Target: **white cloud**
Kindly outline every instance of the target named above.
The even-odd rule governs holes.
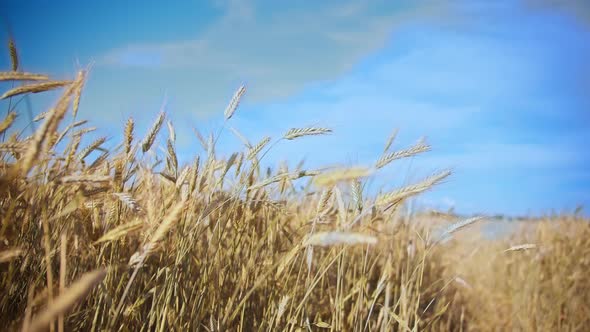
[[[280,8],[276,3],[234,0],[216,2],[226,11],[224,16],[190,40],[150,44],[132,44],[107,52],[98,62],[103,65],[127,68],[136,66],[164,70],[172,68],[181,68],[196,81],[207,80],[209,75],[198,75],[204,71],[211,72],[221,84],[230,88],[238,81],[245,81],[250,84],[249,99],[254,102],[289,96],[301,89],[309,82],[336,78],[349,69],[364,56],[383,46],[393,29],[407,23],[422,21],[441,23],[447,23],[456,19],[451,5],[447,1],[416,4],[412,2],[396,2],[394,6],[388,1],[373,1],[370,6],[365,1],[333,2],[320,2],[295,5],[282,2]]]

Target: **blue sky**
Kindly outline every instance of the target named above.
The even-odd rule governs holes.
[[[90,119],[113,148],[118,143],[125,119],[133,115],[140,135],[147,130],[167,96],[167,112],[178,130],[178,148],[186,161],[202,151],[190,127],[196,127],[203,132],[219,129],[227,101],[243,81],[249,89],[232,123],[254,143],[267,135],[277,139],[288,128],[315,125],[334,128],[334,135],[280,143],[268,156],[270,162],[306,160],[308,166],[372,164],[381,154],[385,140],[394,128],[400,128],[394,149],[407,147],[425,135],[434,151],[380,171],[371,182],[372,190],[388,190],[449,167],[456,172],[446,183],[421,198],[417,203],[443,209],[452,205],[461,213],[537,214],[574,209],[578,204],[590,205],[590,157],[585,146],[590,140],[589,125],[590,93],[590,4],[585,1],[319,1],[177,1],[166,5],[153,1],[93,1],[7,1],[0,5],[19,48],[23,70],[48,73],[57,78],[71,78],[78,68],[94,63],[81,103],[80,117]],[[240,142],[227,130],[220,141],[220,151],[230,152],[241,148]],[[35,112],[41,111],[57,97],[53,94],[32,97]],[[8,68],[8,55],[0,58],[1,68]],[[20,125],[26,125],[26,116],[20,116]]]

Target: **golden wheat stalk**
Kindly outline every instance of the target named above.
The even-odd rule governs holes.
[[[115,324],[118,318],[131,285],[136,277],[139,270],[142,267],[145,260],[155,249],[157,244],[161,241],[171,228],[181,217],[182,212],[186,206],[187,201],[184,199],[174,206],[150,238],[150,239],[140,250],[133,254],[129,261],[129,266],[135,267],[133,272],[124,290],[120,300],[115,310],[114,317],[111,324]]]
[[[150,149],[154,142],[157,135],[160,130],[164,120],[165,114],[164,112],[160,112],[160,113],[148,133],[144,139],[142,143],[142,149],[143,153],[145,153]]]
[[[67,271],[67,233],[62,233],[60,237],[60,261],[59,284],[59,294],[61,295],[65,294]],[[64,315],[59,313],[58,318],[58,332],[64,332]]]
[[[34,122],[38,122],[44,119],[49,115],[50,111],[46,111],[39,113],[33,120]]]
[[[171,121],[169,119],[167,122],[168,132],[169,130],[169,136],[170,140],[174,143],[176,142],[176,133],[173,125]]]
[[[167,139],[167,166],[170,171],[174,173],[176,173],[176,172],[178,168],[178,161],[174,145],[174,143],[171,139]]]
[[[332,132],[332,130],[327,128],[313,127],[309,127],[305,128],[292,128],[285,133],[283,137],[284,139],[291,140],[301,137],[307,136],[318,135],[324,135]]]
[[[101,183],[110,182],[111,180],[111,176],[107,175],[96,175],[92,174],[94,175],[72,175],[64,176],[59,180],[63,183]]]
[[[136,220],[125,224],[120,225],[110,230],[93,243],[94,245],[106,242],[110,242],[115,241],[125,236],[130,233],[134,232],[142,228],[144,222],[140,220]]]
[[[74,158],[75,153],[76,153],[81,142],[81,136],[73,136],[72,142],[70,143],[68,148],[68,152],[65,163],[65,167],[68,168]]]
[[[188,182],[187,178],[189,177],[190,173],[190,168],[191,167],[188,166],[184,167],[177,178],[176,184],[176,188],[179,189],[186,184],[188,184]]]
[[[362,185],[360,180],[354,180],[351,185],[351,192],[352,198],[354,205],[354,207],[357,212],[361,212],[363,208],[363,198]]]
[[[21,249],[19,248],[11,248],[13,249],[8,249],[0,252],[0,263],[3,263],[8,262],[16,258],[21,256],[25,252]]]
[[[12,37],[10,37],[9,40],[9,44],[8,44],[11,62],[11,67],[12,71],[17,71],[19,66],[19,60],[16,46],[14,41]]]
[[[75,128],[83,125],[88,123],[88,120],[80,120],[75,122],[70,125],[72,127],[70,128]]]
[[[65,80],[63,81],[52,81],[21,86],[17,87],[6,92],[0,97],[0,99],[4,99],[15,96],[27,93],[38,93],[48,91],[59,88],[69,85],[74,82],[70,80]]]
[[[125,140],[125,154],[129,155],[131,148],[133,139],[134,121],[131,117],[127,121],[124,132]]]
[[[424,152],[429,151],[431,147],[422,139],[416,144],[408,149],[394,152],[390,153],[384,155],[377,161],[376,166],[378,169],[383,167],[387,165],[393,161],[398,159],[410,157],[418,154]]]
[[[158,174],[163,178],[169,181],[170,183],[175,184],[176,182],[176,177],[167,173],[163,172],[159,172]]]
[[[152,235],[147,243],[143,247],[141,252],[136,252],[140,255],[135,256],[130,260],[129,265],[132,266],[137,264],[142,265],[146,257],[150,255],[156,248],[157,245],[164,237],[172,227],[181,217],[181,213],[186,205],[186,201],[182,200],[173,207],[165,218]],[[140,260],[135,260],[134,257],[138,259]]]
[[[344,232],[335,231],[331,232],[319,232],[314,234],[309,237],[304,245],[319,246],[346,245],[369,244],[377,244],[377,238],[373,236],[360,233],[348,232]]]
[[[70,135],[73,137],[80,137],[86,134],[97,130],[97,128],[95,127],[87,127],[74,132]]]
[[[22,153],[22,152],[26,151],[26,144],[20,142],[14,143],[10,142],[6,142],[8,143],[0,143],[0,152],[11,152]]]
[[[106,162],[109,155],[108,151],[106,151],[104,152],[96,158],[88,168],[88,170],[92,170],[102,165],[103,165],[104,162]],[[107,163],[107,170],[109,166]]]
[[[452,234],[464,228],[477,222],[479,222],[485,219],[485,218],[481,216],[478,216],[474,217],[459,221],[448,226],[442,233],[439,237],[437,242],[441,242],[446,241],[446,240],[451,238]]]
[[[139,205],[135,199],[129,193],[125,193],[121,192],[122,193],[114,193],[112,194],[116,197],[128,207],[132,210],[136,212],[141,211],[141,209]]]
[[[56,107],[56,111],[52,120],[50,121],[47,132],[51,135],[57,136],[57,132],[59,124],[63,119],[70,103],[71,97],[74,92],[82,82],[80,76],[76,80],[71,83],[66,91],[67,97],[60,102]],[[54,142],[48,141],[45,145],[45,150],[49,150],[53,145]]]
[[[72,123],[65,128],[58,137],[54,145],[58,145],[63,139],[71,129],[78,127],[87,123],[89,121],[85,120],[82,120],[84,121],[79,121]]]
[[[331,200],[333,196],[333,190],[331,187],[330,189],[324,190],[322,193],[318,202],[318,205],[316,209],[316,213],[321,216],[322,215],[327,211]]]
[[[286,310],[287,305],[290,299],[290,295],[286,295],[282,297],[277,307],[277,312],[275,320],[276,322],[280,321],[280,319],[285,312]]]
[[[15,112],[9,112],[0,125],[0,134],[4,133],[13,123],[17,116],[17,113]]]
[[[222,174],[221,174],[220,178],[223,179],[228,172],[230,168],[234,165],[237,159],[238,155],[238,153],[232,153],[232,154],[225,163]]]
[[[33,165],[33,163],[41,152],[43,143],[45,142],[48,135],[52,135],[63,118],[70,102],[73,85],[70,86],[59,99],[55,107],[49,111],[44,122],[41,126],[35,133],[33,138],[30,142],[26,152],[19,162],[19,167],[22,174],[24,177],[29,172]]]
[[[346,168],[338,169],[327,172],[322,173],[314,177],[314,183],[319,186],[330,187],[335,185],[340,182],[352,181],[361,178],[366,177],[372,174],[372,170],[364,167],[354,167],[350,168]]]
[[[81,151],[79,156],[79,160],[83,160],[91,153],[98,148],[106,141],[106,137],[102,137],[97,139]]]
[[[537,245],[532,243],[526,243],[528,244],[523,244],[512,246],[504,251],[504,252],[517,251],[522,251],[526,250],[535,249],[537,248]]]
[[[50,79],[47,75],[22,72],[10,71],[12,72],[0,72],[0,81],[14,81],[18,80],[29,81],[41,81]]]
[[[197,156],[193,164],[192,169],[191,176],[189,180],[189,193],[191,193],[196,189],[197,181],[199,176],[200,158],[201,157]]]
[[[386,142],[383,153],[385,154],[389,150],[395,139],[396,138],[399,131],[397,128],[393,130],[393,131]]]
[[[232,117],[237,109],[238,106],[240,101],[246,90],[245,86],[243,85],[238,88],[227,107],[224,113],[225,119],[228,120]]]
[[[270,142],[271,138],[267,136],[264,138],[258,143],[253,147],[249,149],[247,157],[248,160],[253,160],[264,147]]]
[[[87,73],[83,70],[82,70],[78,72],[78,75],[76,80],[78,83],[76,86],[74,93],[72,115],[75,120],[76,117],[78,112],[81,95],[84,85],[86,74]]]
[[[379,195],[376,200],[375,205],[378,206],[396,204],[407,198],[421,193],[431,188],[435,185],[439,183],[450,175],[451,175],[451,171],[447,170],[434,175],[423,180],[413,185],[407,186],[392,192],[384,194]]]
[[[245,158],[243,157],[245,157],[243,153],[240,153],[237,158],[236,162],[235,163],[236,167],[235,168],[235,175],[236,177],[240,174],[242,165]]]
[[[279,174],[264,180],[256,184],[249,186],[247,190],[253,190],[268,186],[268,185],[279,182],[285,179],[295,180],[304,177],[315,176],[320,173],[316,171],[307,171],[303,170],[303,171],[294,172],[290,173],[285,173]]]
[[[36,316],[32,322],[30,323],[28,331],[33,332],[45,330],[53,320],[59,316],[59,315],[67,313],[77,302],[86,297],[87,294],[95,287],[101,283],[106,276],[108,270],[104,269],[100,269],[86,273],[70,286],[66,291],[53,301],[52,305],[47,307],[43,312]]]

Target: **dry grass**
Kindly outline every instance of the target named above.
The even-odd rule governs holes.
[[[451,174],[447,170],[417,183],[373,198],[363,192],[363,176],[378,175],[378,170],[355,168],[324,173],[300,169],[289,171],[286,166],[264,175],[260,167],[260,152],[271,140],[267,137],[253,147],[245,137],[246,149],[225,158],[214,155],[216,138],[199,138],[208,151],[188,165],[179,165],[175,150],[175,130],[169,122],[165,153],[151,149],[157,142],[166,115],[162,111],[144,139],[135,138],[133,119],[121,126],[123,141],[116,150],[102,149],[103,138],[78,151],[85,128],[66,136],[71,127],[59,133],[59,126],[69,109],[77,110],[85,75],[79,73],[53,109],[37,120],[44,121],[30,140],[18,137],[5,143],[20,149],[0,149],[0,292],[0,324],[10,330],[122,330],[284,331],[318,330],[346,331],[489,330],[574,330],[589,325],[590,229],[586,220],[544,221],[508,244],[502,241],[472,243],[459,237],[477,218],[455,223],[447,221],[442,234],[452,239],[441,244],[433,234],[440,225],[430,217],[416,217],[409,222],[397,211],[407,198],[430,189]],[[430,149],[422,140],[411,149],[389,153],[395,133],[387,142],[379,169],[395,160]],[[332,132],[327,128],[290,129],[279,141]],[[245,89],[241,86],[225,112],[225,122],[233,117]],[[292,181],[307,181],[304,192],[296,191]],[[1,123],[8,128],[14,123],[9,117]],[[88,161],[96,150],[103,153]],[[314,185],[316,176],[323,188]],[[42,75],[27,74],[29,79]]]
[[[463,303],[465,323],[472,330],[511,330],[534,331],[585,331],[590,323],[590,279],[587,274],[590,269],[590,223],[586,220],[569,216],[543,218],[539,221],[522,222],[522,228],[506,239],[492,241],[480,239],[474,235],[448,244],[451,254],[446,255],[449,275],[459,276],[468,286],[463,289],[457,301]]]

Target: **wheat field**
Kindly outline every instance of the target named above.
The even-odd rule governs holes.
[[[525,223],[508,237],[484,239],[478,227],[490,220],[484,216],[466,217],[418,212],[408,216],[403,207],[408,200],[449,180],[450,170],[424,176],[422,181],[371,197],[364,188],[368,177],[379,180],[379,171],[395,161],[428,152],[431,148],[424,140],[401,151],[390,151],[395,135],[386,140],[383,155],[372,165],[323,169],[262,169],[265,153],[281,144],[296,144],[299,139],[319,140],[333,131],[329,128],[293,128],[278,138],[251,143],[237,132],[245,147],[226,157],[216,153],[216,144],[228,131],[194,137],[204,150],[185,166],[179,163],[175,147],[177,134],[163,112],[157,115],[146,137],[137,137],[133,118],[119,125],[123,140],[115,149],[104,149],[105,137],[83,145],[83,137],[96,129],[77,117],[87,73],[82,70],[70,80],[53,80],[46,75],[19,71],[18,55],[11,41],[12,67],[0,74],[0,80],[14,85],[0,97],[12,105],[25,95],[59,89],[61,96],[51,109],[37,111],[35,133],[28,137],[12,129],[17,115],[10,107],[0,123],[0,240],[0,324],[8,331],[483,331],[584,331],[590,324],[590,223],[580,214],[550,216]],[[224,111],[225,124],[230,123],[247,88],[240,87]],[[301,191],[294,183],[304,183]]]

